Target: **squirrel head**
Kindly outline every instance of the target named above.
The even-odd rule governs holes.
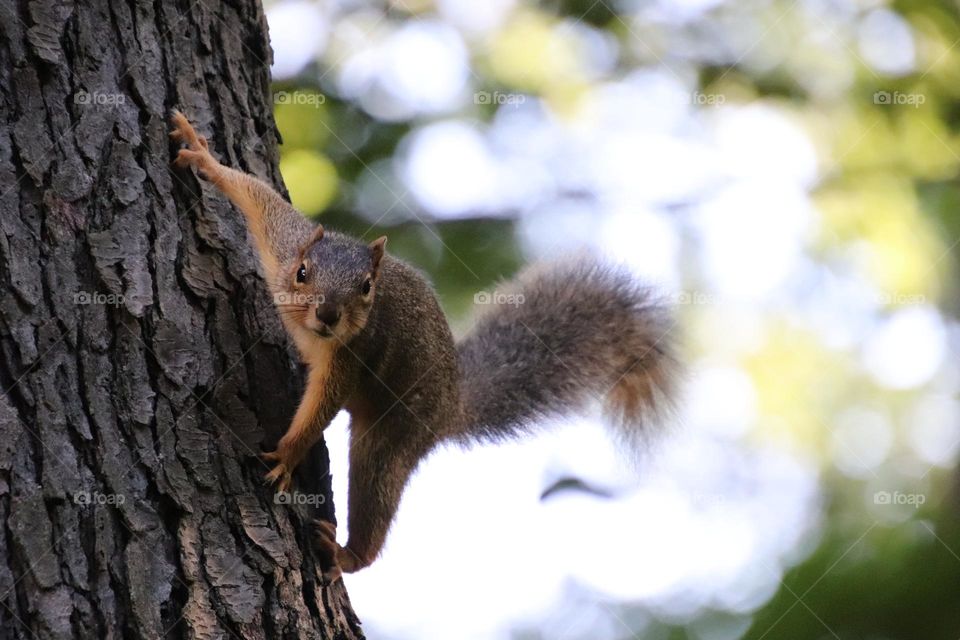
[[[280,304],[281,312],[321,338],[347,342],[363,330],[373,304],[379,279],[381,263],[385,252],[386,237],[382,236],[368,245],[338,234],[325,234],[322,226],[318,225],[311,237],[298,249],[293,260],[283,271],[282,278],[288,304]]]

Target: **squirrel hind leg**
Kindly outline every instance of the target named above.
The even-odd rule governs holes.
[[[355,407],[351,420],[348,487],[348,542],[338,549],[337,562],[345,573],[352,573],[371,565],[378,557],[384,545],[407,482],[419,462],[431,449],[443,420],[437,408],[408,399],[401,407],[394,406],[382,414],[362,411],[362,407]]]
[[[323,580],[328,586],[343,576],[343,570],[337,560],[340,547],[336,540],[336,528],[332,523],[321,519],[313,519],[311,523],[314,544],[318,554],[323,572]]]
[[[313,519],[311,523],[314,543],[323,568],[323,577],[326,584],[331,584],[341,577],[344,573],[352,573],[370,565],[372,560],[365,560],[347,547],[339,545],[336,540],[336,528],[332,523],[321,519]]]

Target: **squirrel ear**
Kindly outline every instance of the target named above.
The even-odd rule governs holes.
[[[301,260],[312,245],[321,240],[324,235],[324,229],[322,224],[318,224],[309,238],[300,248],[299,252]]]
[[[385,252],[385,245],[387,240],[387,236],[381,236],[369,244],[372,254],[372,270],[374,275],[376,275],[382,258]]]

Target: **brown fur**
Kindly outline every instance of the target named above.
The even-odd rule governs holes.
[[[285,491],[291,483],[291,474],[341,407],[350,412],[349,540],[340,548],[331,523],[316,522],[317,546],[331,564],[328,579],[369,566],[381,551],[408,479],[422,459],[441,441],[506,437],[526,431],[541,415],[580,408],[590,398],[605,398],[607,408],[626,434],[636,434],[670,391],[673,365],[669,317],[648,292],[624,274],[588,259],[535,267],[501,288],[524,294],[525,302],[512,306],[493,305],[481,315],[473,332],[457,345],[431,287],[414,268],[385,254],[386,237],[367,243],[311,225],[265,183],[217,163],[183,114],[174,113],[172,137],[185,143],[174,164],[194,167],[243,211],[284,325],[309,368],[307,389],[291,425],[274,452],[263,455],[276,464],[267,477]]]

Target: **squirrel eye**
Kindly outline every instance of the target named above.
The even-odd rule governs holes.
[[[304,264],[301,264],[296,273],[296,282],[301,283],[305,282],[306,276],[306,269]]]
[[[368,277],[363,283],[361,289],[364,296],[368,295],[371,290],[371,281]]]

